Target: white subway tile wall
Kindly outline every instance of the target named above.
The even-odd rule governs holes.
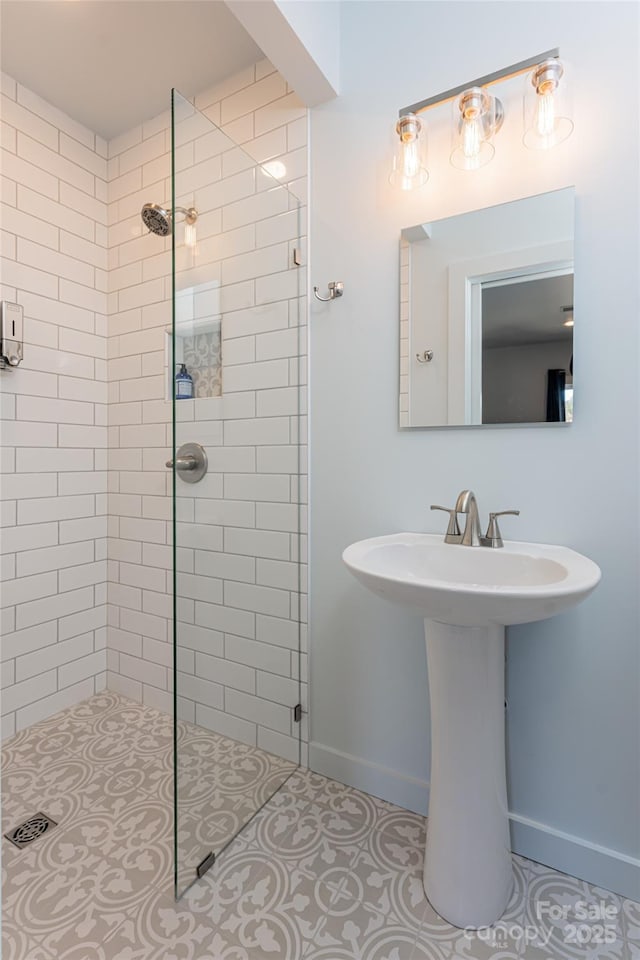
[[[177,441],[203,443],[209,455],[209,474],[195,486],[178,482],[177,523],[180,712],[185,719],[297,761],[299,735],[290,709],[298,702],[298,678],[306,711],[306,556],[297,542],[306,529],[306,393],[305,267],[293,267],[293,246],[303,247],[306,231],[307,113],[268,61],[263,61],[195,98],[206,119],[195,113],[179,123],[177,203],[199,210],[197,261],[182,245],[178,251],[179,287],[204,286],[186,299],[195,319],[222,315],[223,396],[179,402]],[[164,465],[171,454],[171,404],[168,397],[167,344],[171,321],[171,240],[148,234],[139,216],[144,202],[170,206],[170,118],[167,112],[109,143],[108,379],[109,391],[108,687],[167,712],[172,710],[172,640],[171,475]],[[291,189],[292,197],[249,159],[245,151]],[[241,151],[209,123],[222,121],[224,133],[242,143]],[[298,631],[302,631],[302,657],[298,653]]]
[[[3,76],[1,178],[2,298],[22,305],[24,312],[24,359],[20,367],[0,372],[0,447],[2,451],[2,475],[0,479],[3,525],[0,535],[2,630],[2,735],[9,735],[103,689],[106,683],[107,477],[107,297],[103,282],[108,265],[106,184],[107,166],[100,139],[13,80]]]
[[[143,202],[170,203],[169,112],[106,144],[100,138],[10,78],[3,76],[2,127],[2,297],[22,304],[25,316],[25,359],[19,369],[0,375],[2,480],[2,729],[4,737],[108,685],[155,707],[171,711],[171,478],[164,465],[169,455],[171,407],[167,399],[166,332],[170,325],[170,242],[146,234],[138,214]],[[177,158],[202,215],[198,223],[199,263],[207,263],[206,278],[220,283],[217,309],[224,314],[225,397],[186,402],[180,410],[180,441],[195,440],[208,447],[212,461],[208,478],[178,501],[181,711],[192,720],[295,759],[297,748],[291,713],[301,678],[306,711],[306,572],[304,546],[306,367],[304,269],[291,269],[294,244],[305,250],[307,180],[307,114],[266,59],[196,98],[196,106],[291,190],[301,207],[208,124],[194,115],[190,135],[183,128]],[[302,631],[302,656],[298,656],[298,630]]]

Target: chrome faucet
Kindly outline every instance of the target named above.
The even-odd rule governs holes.
[[[461,540],[461,544],[465,546],[480,546],[482,539],[476,498],[472,490],[464,490],[458,496],[455,507],[456,513],[466,514],[467,518]]]
[[[449,514],[449,521],[445,538],[445,543],[456,544],[466,546],[481,546],[493,548],[503,547],[503,540],[498,526],[497,517],[504,515],[519,515],[520,510],[510,510],[490,513],[487,531],[484,537],[481,532],[477,503],[474,493],[470,490],[464,490],[459,494],[454,508],[448,508],[437,505],[431,505],[431,510],[443,510]],[[466,514],[464,530],[461,534],[458,522],[458,514]]]

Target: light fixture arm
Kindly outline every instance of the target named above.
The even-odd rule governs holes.
[[[417,114],[430,108],[451,100],[463,93],[471,87],[485,87],[498,82],[524,73],[544,61],[560,57],[559,48],[554,48],[524,60],[523,60],[497,71],[450,89],[434,96],[402,108],[399,112],[400,118],[408,114]]]
[[[177,212],[184,214],[185,222],[190,225],[195,223],[198,219],[198,215],[197,211],[195,207],[185,208],[177,206],[173,211],[174,215]]]

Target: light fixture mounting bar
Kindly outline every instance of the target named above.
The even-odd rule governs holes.
[[[400,109],[399,118],[409,114],[417,114],[428,109],[451,100],[472,87],[483,87],[523,73],[547,59],[560,57],[560,48],[554,48],[537,55],[511,65],[507,67],[463,84],[434,96]]]

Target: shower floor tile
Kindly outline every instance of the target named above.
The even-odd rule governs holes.
[[[295,771],[289,762],[181,722],[179,847],[187,885],[208,848],[221,851],[213,868],[176,902],[173,895],[173,770],[171,717],[106,691],[16,735],[3,748],[3,833],[40,809],[59,824],[21,851],[3,839],[2,960],[389,960],[640,960],[640,905],[520,857],[514,857],[515,888],[504,918],[489,929],[465,933],[439,917],[425,898],[421,883],[426,819],[306,770]],[[598,943],[603,920],[581,921],[581,944],[570,940],[585,903],[607,908],[607,942]],[[568,908],[567,922],[558,921],[548,905]],[[255,809],[257,813],[236,837],[239,827]],[[287,775],[289,779],[270,800],[269,795]]]

